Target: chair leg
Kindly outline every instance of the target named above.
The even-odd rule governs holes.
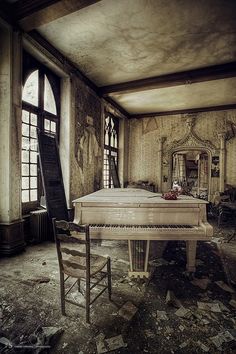
[[[112,294],[111,285],[111,262],[109,256],[108,258],[107,264],[107,268],[108,284],[108,292],[109,300],[111,300],[111,292]]]
[[[60,288],[61,304],[61,309],[62,315],[66,315],[65,310],[65,290],[64,275],[61,271],[60,273]]]
[[[90,280],[88,279],[86,279],[86,322],[89,323],[90,323]]]

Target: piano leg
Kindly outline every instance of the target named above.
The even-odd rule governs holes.
[[[128,240],[129,259],[130,263],[130,269],[128,273],[129,277],[138,277],[142,278],[144,277],[149,278],[150,274],[148,270],[149,248],[150,250],[150,241],[141,241],[143,240],[138,241],[134,241]]]
[[[186,249],[187,263],[186,268],[188,272],[195,272],[196,268],[196,251],[197,241],[186,241]]]

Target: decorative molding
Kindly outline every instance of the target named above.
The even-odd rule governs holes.
[[[169,154],[171,154],[175,151],[182,150],[186,148],[192,148],[190,149],[199,148],[204,149],[212,152],[216,150],[216,146],[212,144],[209,140],[204,140],[199,137],[194,131],[194,129],[196,117],[195,115],[188,115],[186,120],[187,133],[184,136],[184,137],[179,140],[174,140],[170,145],[168,148],[169,152]]]

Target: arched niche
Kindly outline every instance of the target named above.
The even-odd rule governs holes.
[[[170,190],[172,186],[173,160],[173,155],[179,152],[185,152],[198,151],[207,155],[208,159],[208,187],[207,185],[208,193],[208,200],[210,200],[212,193],[211,166],[212,156],[219,155],[219,151],[210,141],[201,139],[193,130],[194,126],[195,117],[188,117],[186,123],[187,132],[185,134],[180,140],[175,140],[170,143],[166,148],[165,155],[165,159],[168,165],[168,187]]]

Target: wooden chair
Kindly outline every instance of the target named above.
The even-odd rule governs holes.
[[[52,221],[59,265],[60,279],[61,310],[63,315],[65,315],[65,301],[75,305],[83,307],[86,309],[86,322],[90,323],[90,307],[97,298],[107,289],[108,291],[109,300],[111,300],[111,265],[110,258],[92,254],[90,254],[90,248],[89,225],[78,225],[72,222],[68,222],[63,220],[57,222],[55,218]],[[85,281],[85,305],[81,305],[72,299],[68,298],[69,294],[76,284],[78,285],[78,290],[81,294],[80,280]],[[95,286],[102,287],[102,290],[91,300],[91,291]],[[68,291],[65,287],[65,283],[71,278],[77,279],[70,285]],[[85,250],[79,250],[82,246]]]

